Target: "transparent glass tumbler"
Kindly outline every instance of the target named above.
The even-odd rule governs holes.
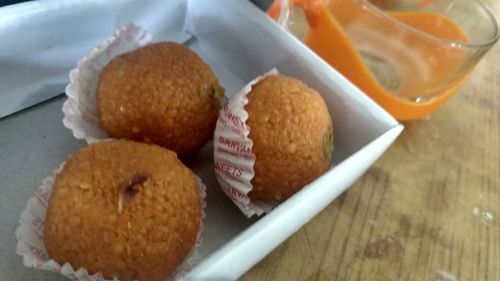
[[[268,12],[294,34],[302,33],[305,43],[399,120],[410,120],[420,118],[437,110],[465,81],[476,64],[498,39],[499,31],[495,18],[485,5],[479,0],[282,0],[274,3]],[[301,21],[301,14],[305,16],[306,21]]]

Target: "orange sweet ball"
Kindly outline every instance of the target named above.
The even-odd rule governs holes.
[[[253,187],[248,196],[252,199],[280,201],[285,200],[328,170],[331,164],[333,148],[333,129],[332,120],[325,103],[320,94],[303,83],[296,79],[282,75],[273,75],[267,77],[256,84],[248,95],[249,102],[245,108],[249,116],[247,124],[250,128],[249,136],[253,143],[253,152],[256,158],[254,167],[255,175],[251,182]]]
[[[44,241],[49,256],[60,264],[69,263],[76,269],[84,267],[92,274],[100,272],[107,278],[111,279],[115,276],[124,281],[135,280],[163,280],[173,273],[194,246],[200,228],[201,212],[200,192],[194,174],[178,160],[175,153],[156,145],[120,140],[98,142],[80,149],[69,158],[60,174],[56,177],[47,212],[44,233]]]
[[[148,45],[139,49],[114,58],[102,71],[97,89],[97,106],[99,118],[101,125],[110,136],[116,138],[125,138],[145,142],[152,142],[172,150],[181,156],[192,154],[205,145],[212,137],[220,107],[219,103],[224,91],[210,67],[194,52],[185,46],[174,43],[162,42]]]

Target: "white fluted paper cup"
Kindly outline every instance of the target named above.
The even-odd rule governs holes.
[[[96,98],[96,91],[102,69],[114,58],[124,53],[134,51],[152,42],[152,35],[147,31],[133,24],[128,24],[114,33],[111,38],[102,43],[79,61],[77,67],[71,70],[69,75],[70,81],[65,90],[68,98],[63,105],[63,124],[72,131],[75,138],[84,140],[89,143],[108,138],[109,137],[100,125],[97,111]]]
[[[218,118],[214,135],[214,168],[217,179],[221,187],[226,194],[248,218],[254,215],[259,216],[270,211],[277,204],[274,202],[269,202],[253,200],[247,195],[252,189],[252,185],[251,181],[254,176],[254,172],[255,156],[252,151],[253,143],[249,136],[250,129],[246,122],[248,118],[248,114],[244,107],[248,104],[248,99],[247,95],[251,92],[253,86],[263,79],[269,76],[278,74],[277,68],[257,77],[245,86],[221,108]]]

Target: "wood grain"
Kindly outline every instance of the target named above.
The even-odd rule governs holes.
[[[455,96],[439,111],[429,118],[407,123],[405,131],[392,147],[345,193],[241,278],[241,280],[289,280],[312,281],[335,280],[461,280],[500,280],[500,46],[498,43],[480,62],[471,78]],[[500,2],[495,0],[488,0],[489,4],[497,18],[500,18]]]

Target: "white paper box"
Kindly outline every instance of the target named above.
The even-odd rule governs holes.
[[[247,219],[221,191],[213,175],[211,146],[209,145],[188,164],[208,187],[204,238],[195,266],[186,276],[186,280],[233,280],[240,276],[336,198],[364,172],[389,146],[401,132],[402,126],[355,87],[293,37],[285,32],[263,13],[247,1],[221,0],[151,0],[145,1],[123,0],[108,1],[102,0],[51,0],[26,3],[0,9],[0,116],[6,115],[62,92],[68,80],[68,73],[78,60],[123,25],[132,22],[152,32],[154,40],[170,40],[184,43],[193,49],[211,65],[229,95],[235,94],[246,82],[276,66],[284,74],[297,77],[320,92],[325,99],[334,121],[334,168],[260,219]],[[0,252],[4,261],[0,267],[0,280],[16,280],[36,276],[36,280],[54,280],[54,276],[44,272],[33,272],[19,267],[20,260],[11,249],[13,231],[31,191],[76,147],[85,144],[72,138],[70,131],[62,127],[61,100],[53,100],[28,111],[0,120],[0,178],[4,179],[0,205],[15,206],[0,227],[0,244],[8,250]]]

